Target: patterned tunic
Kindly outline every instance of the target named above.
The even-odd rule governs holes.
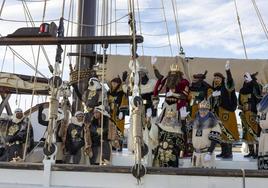
[[[192,139],[194,150],[192,161],[192,165],[195,167],[214,167],[215,156],[214,153],[213,154],[216,144],[221,142],[220,136],[221,132],[221,129],[215,116],[210,112],[203,118],[202,119],[198,113],[195,119],[195,120],[188,125],[187,128],[188,131],[192,130]],[[207,161],[203,160],[205,156],[209,151],[211,155],[211,160]]]
[[[239,106],[242,111],[240,115],[241,117],[242,124],[243,130],[243,138],[247,143],[252,144],[257,142],[257,138],[260,132],[260,128],[258,122],[256,121],[257,117],[257,105],[259,101],[260,103],[260,96],[261,90],[257,82],[252,81],[249,83],[244,83],[243,87],[240,89],[239,96]]]

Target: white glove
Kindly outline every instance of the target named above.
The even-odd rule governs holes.
[[[155,64],[157,61],[157,57],[153,56],[151,56],[151,64],[154,65],[155,65]]]
[[[97,128],[96,132],[97,132],[98,135],[101,135],[101,128]]]
[[[230,70],[230,62],[231,61],[227,60],[225,66],[225,70],[227,70],[225,71]]]
[[[250,73],[246,72],[244,76],[245,81],[247,82],[251,82],[252,81],[252,77],[251,77]]]
[[[211,159],[211,154],[209,154],[207,153],[204,157],[204,161],[210,161]]]
[[[173,95],[173,93],[174,92],[170,91],[166,94],[166,97],[169,97]]]
[[[148,108],[146,112],[146,117],[150,118],[152,115],[152,109],[150,108]]]
[[[118,116],[118,119],[122,120],[123,118],[123,112],[120,112]]]
[[[214,91],[212,94],[213,97],[216,97],[221,95],[221,91]]]
[[[180,107],[180,113],[181,119],[185,119],[189,113],[188,111],[187,113],[186,107],[182,107],[181,109]]]

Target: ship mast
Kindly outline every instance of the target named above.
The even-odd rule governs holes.
[[[91,36],[95,36],[95,31],[96,31],[95,27],[96,23],[96,0],[78,0],[78,23],[81,23],[79,24],[77,32],[79,37],[85,36],[89,37]],[[77,53],[73,53],[72,55],[77,56],[76,60],[75,69],[79,71],[82,70],[92,70],[93,72],[93,66],[95,62],[95,54],[94,56],[95,45],[93,44],[90,44],[86,45],[77,45]],[[74,91],[73,96],[73,107],[72,111],[73,113],[77,110],[81,110],[82,103],[78,98]],[[80,92],[83,93],[87,89],[87,85],[88,79],[79,79],[78,77],[78,87]],[[78,72],[78,76],[80,76],[79,74]]]

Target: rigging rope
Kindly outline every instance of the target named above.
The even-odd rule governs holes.
[[[265,35],[268,41],[268,31],[263,19],[258,7],[255,0],[251,0],[254,7],[259,20]]]
[[[3,0],[0,11],[0,17],[1,17],[3,9],[5,4],[5,0]]]
[[[64,51],[62,63],[61,79],[63,78],[64,70],[66,55],[66,51],[67,45],[64,45],[64,47],[63,51]],[[74,0],[71,0],[69,6],[68,20],[69,18],[70,20],[71,13],[71,9],[73,1]],[[64,16],[64,10],[65,4],[65,0],[63,2],[62,19]],[[68,21],[67,25],[67,29],[66,33],[68,36],[69,29],[69,25],[70,25]]]
[[[7,45],[6,47],[10,49],[13,55],[14,53],[16,57],[22,61],[22,62],[35,71],[35,67],[25,59],[15,50],[10,46]],[[45,78],[47,78],[46,76],[39,71],[38,70],[38,74]],[[4,62],[2,62],[1,72],[3,69]],[[4,37],[1,35],[0,33],[0,37]],[[3,61],[5,60],[4,58]]]
[[[21,20],[10,19],[4,18],[0,18],[0,21],[10,22],[23,23],[25,23],[29,21]],[[49,20],[44,20],[45,23],[46,22],[53,22],[61,20],[59,19],[47,19]],[[44,21],[39,20],[33,20],[33,22],[43,22]]]
[[[246,60],[247,58],[248,60],[248,57],[245,44],[244,37],[243,35],[242,28],[239,15],[238,12],[238,10],[236,0],[234,0],[235,9],[237,18],[237,21],[239,26],[240,34],[243,45],[244,52]]]
[[[129,14],[125,15],[121,17],[116,20],[114,20],[111,22],[104,24],[91,25],[87,24],[81,24],[77,22],[65,19],[64,20],[68,22],[70,22],[79,26],[90,27],[100,27],[113,24],[113,23],[118,22],[118,21],[123,19],[129,16],[127,15]]]
[[[33,27],[35,27],[35,24],[32,17],[29,9],[25,1],[25,0],[22,1],[22,2],[25,12],[26,10],[26,14],[27,14],[29,19],[32,26]],[[48,63],[48,67],[52,67],[52,66],[49,59],[45,49],[43,45],[41,45],[41,48],[47,62]],[[45,15],[44,15],[45,13],[43,12],[43,16],[42,20],[43,19]],[[46,8],[46,3],[45,3],[44,7],[45,6],[44,8]]]
[[[143,143],[142,138],[142,126],[141,122],[142,118],[142,99],[140,96],[140,85],[138,72],[137,68],[137,52],[136,31],[135,9],[134,7],[135,5],[134,0],[129,0],[129,24],[131,32],[132,38],[132,47],[131,51],[132,59],[132,67],[131,69],[134,76],[134,82],[132,92],[132,100],[133,100],[131,105],[132,119],[133,124],[132,129],[133,136],[134,142],[134,157],[135,161],[134,166],[133,166],[131,171],[133,176],[137,179],[138,184],[140,184],[141,178],[145,175],[146,171],[145,167],[142,165],[141,160],[141,148]]]
[[[62,11],[61,17],[64,17],[65,4],[65,0],[63,0]]]
[[[80,76],[81,66],[82,50],[82,46],[80,43],[79,47],[79,51],[78,62],[78,80],[77,85],[79,89],[80,81]],[[84,8],[82,8],[81,17],[81,23],[85,22],[84,21]],[[83,32],[83,27],[84,26],[80,25],[80,31],[79,36],[82,36]],[[79,110],[78,109],[78,107],[79,103],[77,102],[76,101],[76,106],[75,111]],[[82,0],[82,7],[84,7],[84,1],[86,0]]]
[[[138,20],[139,25],[140,35],[143,35],[141,23],[140,9],[139,6],[139,0],[137,0],[137,8],[138,16],[139,22]],[[142,56],[144,59],[144,46],[142,42],[141,46],[142,50]]]
[[[165,21],[165,25],[168,37],[168,41],[170,50],[171,56],[173,56],[173,52],[171,43],[170,34],[169,30],[166,16],[164,3],[163,0],[161,0],[162,7],[163,11],[163,16]]]
[[[31,49],[33,57],[34,65],[36,65],[35,58],[34,50],[32,45],[31,44]],[[26,9],[24,9],[24,13],[25,19],[27,22],[26,23],[27,27],[29,27],[28,24],[27,16]]]
[[[5,62],[6,55],[8,46],[6,46],[3,58],[1,67],[1,71],[2,73],[3,69]]]
[[[174,4],[174,0],[171,0],[172,4],[173,12],[175,21],[176,29],[176,39],[178,48],[180,51],[180,53],[183,53],[183,49],[181,39],[179,25],[178,14],[177,10],[176,1]]]
[[[106,62],[106,54],[108,46],[108,44],[103,44],[102,48],[103,48],[102,68],[102,89],[101,102],[103,109],[100,110],[102,110],[101,117],[101,140],[100,157],[100,161],[99,165],[103,165],[103,132],[104,114],[105,109],[104,100],[104,75],[104,70]],[[108,5],[108,1],[104,0],[102,2],[102,17],[101,22],[102,20],[102,25],[105,25],[101,28],[102,32],[103,37],[104,36],[108,36],[108,24],[105,24],[108,22],[109,12]]]
[[[34,79],[32,95],[31,101],[31,105],[29,119],[27,127],[27,131],[25,144],[23,154],[23,161],[25,161],[26,157],[27,148],[28,144],[30,131],[30,127],[32,111],[33,104],[35,91],[35,87],[37,79],[38,67],[39,63],[40,51],[41,47],[39,46],[38,50],[35,70]],[[43,17],[42,17],[44,20],[46,8],[46,1],[48,0],[45,0],[44,3],[43,13]]]
[[[148,10],[159,10],[163,8],[160,7],[143,7],[139,9],[143,11]],[[120,11],[125,11],[130,9],[127,8],[121,8],[116,10]],[[136,11],[138,8],[135,8]]]
[[[74,3],[72,3],[71,10],[71,20],[73,20],[74,16]],[[73,65],[72,67],[72,58],[73,57],[69,56],[69,68],[70,66],[72,70]],[[73,36],[73,24],[71,24],[71,36]],[[72,44],[70,47],[70,51],[72,52],[73,51]]]
[[[35,71],[35,67],[25,59],[17,52],[12,48],[9,46],[8,47],[11,51],[14,55],[15,54],[16,57],[18,58],[25,64],[33,70]],[[45,78],[48,78],[46,76],[39,71],[37,71],[39,75],[40,75]]]
[[[115,21],[117,17],[117,5],[116,0],[114,2],[115,6],[114,4],[115,9],[114,7],[115,11],[114,9],[114,13]],[[116,20],[115,22],[115,36],[117,36],[117,21]],[[118,46],[119,45],[115,44],[115,53],[117,56],[117,52]]]
[[[108,1],[110,2],[110,10],[109,8],[110,12],[109,19],[110,17],[109,21],[107,20],[109,22],[112,22],[112,17],[113,13],[112,15],[113,5],[112,0]],[[112,34],[112,23],[110,26],[109,33],[111,37]],[[109,54],[110,56],[112,54],[111,50],[112,50],[111,44],[109,50]]]
[[[144,36],[155,37],[161,36],[165,36],[168,34],[166,33],[153,34],[151,33],[144,33],[143,31],[142,35]]]

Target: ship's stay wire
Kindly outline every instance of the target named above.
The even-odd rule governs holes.
[[[31,101],[31,103],[29,119],[27,127],[27,131],[25,144],[23,154],[23,161],[25,161],[26,157],[27,150],[29,139],[30,129],[31,123],[30,119],[31,121],[32,111],[33,103],[35,91],[35,87],[37,79],[35,78],[37,78],[38,68],[40,56],[40,52],[41,46],[39,46],[38,51],[35,70],[33,86]],[[46,10],[46,6],[47,0],[44,1],[43,14],[42,19],[46,18],[45,17]]]
[[[246,47],[243,33],[242,29],[242,25],[241,24],[239,15],[238,11],[237,4],[236,0],[234,0],[235,9],[236,13],[236,16],[239,28],[241,38],[243,46],[245,58],[248,59],[248,57]]]
[[[257,5],[255,0],[251,0],[255,10],[258,18],[260,22],[261,26],[263,30],[267,40],[268,40],[268,31],[264,21]]]

